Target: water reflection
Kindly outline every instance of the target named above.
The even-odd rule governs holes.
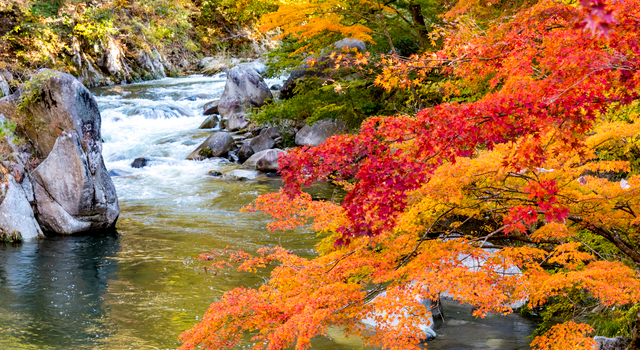
[[[116,273],[117,261],[113,259],[118,249],[119,238],[114,232],[90,236],[62,237],[48,238],[38,243],[31,243],[15,246],[0,244],[0,349],[16,348],[18,343],[39,348],[72,348],[92,342],[96,338],[105,338],[110,331],[111,326],[105,318],[106,311],[103,307],[103,296],[108,287],[108,281]]]

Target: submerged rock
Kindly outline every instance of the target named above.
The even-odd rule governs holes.
[[[142,168],[146,166],[148,162],[147,159],[143,158],[137,158],[132,162],[131,167],[134,168]]]
[[[329,137],[340,134],[344,132],[344,127],[331,120],[326,119],[317,122],[310,126],[306,125],[296,133],[295,139],[295,143],[300,146],[306,145],[317,146],[325,142]]]
[[[113,169],[108,172],[109,176],[114,177],[124,177],[133,175],[133,173],[122,170],[117,169]]]
[[[206,158],[219,157],[223,157],[236,148],[233,138],[230,133],[224,132],[216,132],[208,138],[193,152],[186,158],[190,160],[201,160]]]
[[[222,175],[222,179],[225,180],[234,180],[236,181],[241,180],[239,181],[246,180],[252,180],[256,178],[261,175],[259,171],[244,170],[236,169],[238,170],[233,170],[229,172]]]

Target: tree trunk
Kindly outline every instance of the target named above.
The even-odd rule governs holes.
[[[632,338],[630,343],[626,349],[627,350],[640,350],[640,310],[636,315],[636,317],[633,324],[632,334]]]
[[[424,50],[429,46],[428,29],[427,31],[425,20],[422,14],[422,10],[421,5],[410,2],[409,6],[409,10],[413,21],[417,31],[418,38],[420,43],[420,47]]]

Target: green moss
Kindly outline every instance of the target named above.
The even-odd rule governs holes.
[[[0,242],[9,243],[20,243],[23,241],[23,237],[21,235],[18,231],[14,231],[10,233],[7,233],[1,230],[0,231]]]
[[[213,155],[212,150],[209,148],[203,148],[199,153],[200,156],[207,158],[211,158]]]

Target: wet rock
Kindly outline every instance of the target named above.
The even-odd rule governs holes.
[[[142,168],[146,166],[148,162],[147,159],[143,158],[137,158],[132,162],[131,167],[134,168]]]
[[[249,124],[249,123],[245,114],[236,114],[231,116],[226,120],[225,125],[225,129],[231,131],[235,131],[246,128]]]
[[[219,114],[218,103],[219,105],[219,99],[206,103],[203,107],[203,113],[205,116],[208,115]]]
[[[253,155],[255,154],[255,152],[253,148],[249,145],[248,144],[244,144],[239,150],[237,154],[238,156],[238,162],[243,163]]]
[[[285,151],[278,149],[270,149],[256,153],[246,160],[244,164],[246,166],[254,167],[258,170],[266,172],[275,172],[279,170],[278,161],[279,155]]]
[[[333,121],[326,119],[317,122],[310,126],[306,125],[296,133],[295,139],[295,143],[300,146],[306,145],[315,146],[325,142],[329,137],[340,134],[344,132],[344,127]]]
[[[43,235],[41,228],[35,218],[33,211],[23,187],[12,179],[7,183],[0,190],[6,193],[0,193],[0,236],[20,238],[19,240],[26,241],[34,240]],[[4,198],[2,198],[1,194],[4,194]]]
[[[218,124],[218,117],[213,115],[212,115],[208,117],[207,117],[199,127],[198,129],[211,129],[215,128]]]
[[[133,175],[133,173],[122,170],[117,169],[113,169],[108,172],[109,176],[114,177],[124,177]]]
[[[274,139],[274,140],[282,136],[281,135],[279,129],[276,127],[271,127],[263,129],[260,131],[260,135],[262,135],[264,134],[271,138]]]
[[[229,172],[222,175],[222,179],[225,180],[237,181],[252,180],[261,175],[258,171],[244,170],[237,169]]]
[[[350,50],[355,49],[360,52],[365,52],[366,50],[366,44],[359,40],[346,38],[341,40],[334,43],[334,47],[339,50]]]
[[[37,220],[43,230],[66,234],[113,227],[119,215],[119,207],[114,185],[106,170],[102,156],[101,119],[97,104],[92,94],[71,75],[45,70],[39,70],[37,78],[42,81],[40,89],[39,99],[30,103],[26,109],[39,127],[25,127],[20,136],[27,138],[37,151],[36,153],[42,162],[30,173],[35,194],[34,198],[38,213]],[[0,100],[0,112],[10,119],[17,120],[17,102],[20,92]]]
[[[228,119],[220,119],[219,124],[219,128],[222,129],[227,129],[227,127]]]
[[[267,99],[272,99],[273,97],[269,89],[261,75],[256,70],[253,64],[241,64],[229,70],[224,92],[220,99],[218,107],[219,113],[225,119],[234,115],[241,114],[252,108],[261,106],[265,103]]]
[[[234,163],[239,161],[239,158],[237,154],[237,150],[234,150],[229,152],[227,157],[231,162],[235,162]]]
[[[270,149],[274,146],[274,142],[272,138],[265,134],[262,134],[250,140],[248,144],[254,151],[256,153],[266,150]]]
[[[628,338],[619,337],[613,338],[609,338],[600,336],[596,336],[594,339],[597,345],[597,350],[625,350],[628,346],[631,340]]]
[[[222,173],[218,171],[213,170],[208,173],[209,176],[218,177],[223,175]]]
[[[215,97],[216,96],[209,94],[197,94],[195,95],[189,96],[181,98],[177,101],[193,101],[211,99]]]
[[[215,157],[223,157],[236,148],[233,138],[230,133],[222,132],[217,132],[213,134],[206,140],[193,152],[186,158],[190,160],[200,160]]]
[[[282,85],[280,84],[275,84],[270,87],[270,90],[275,91],[280,91],[278,90],[282,89]]]

